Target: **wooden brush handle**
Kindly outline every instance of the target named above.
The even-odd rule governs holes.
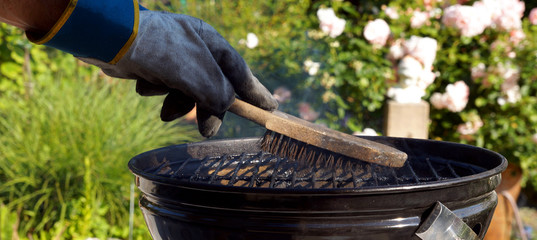
[[[272,113],[268,111],[262,109],[243,101],[239,99],[235,99],[234,103],[230,106],[229,111],[230,111],[238,115],[254,122],[265,127],[266,127],[267,121],[273,117],[274,117]]]

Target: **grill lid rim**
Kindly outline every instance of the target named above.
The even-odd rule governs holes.
[[[176,145],[161,148],[142,153],[134,157],[129,161],[128,166],[130,170],[137,178],[146,179],[160,184],[164,184],[172,186],[219,192],[219,191],[243,193],[290,194],[294,195],[297,194],[337,194],[342,193],[351,194],[391,194],[399,192],[418,191],[425,191],[433,189],[446,188],[468,184],[477,179],[490,178],[497,178],[499,183],[500,174],[507,166],[507,160],[501,155],[490,150],[469,145],[449,142],[443,142],[431,140],[417,139],[411,139],[408,141],[418,141],[433,144],[445,144],[449,146],[467,148],[482,152],[488,154],[492,157],[497,158],[501,163],[497,166],[491,169],[472,175],[435,181],[433,182],[406,184],[391,186],[382,186],[351,188],[270,188],[254,187],[228,186],[216,184],[184,181],[176,178],[164,177],[148,173],[136,166],[136,162],[147,160],[152,155],[175,150],[179,148],[200,145],[225,143],[232,144],[236,141],[258,141],[260,138],[244,138],[242,139],[230,139],[211,140],[195,143]],[[385,137],[367,137],[371,140],[385,141],[386,140],[405,141],[409,139]]]

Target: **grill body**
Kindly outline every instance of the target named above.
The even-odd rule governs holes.
[[[259,151],[259,139],[254,138],[210,141],[166,147],[144,153],[133,158],[129,163],[129,167],[136,176],[137,187],[142,191],[140,203],[148,227],[154,239],[397,239],[411,239],[422,221],[436,202],[441,202],[463,220],[482,238],[487,229],[498,199],[493,189],[500,183],[500,173],[506,168],[506,161],[501,155],[487,150],[466,145],[426,140],[377,137],[371,137],[370,140],[386,143],[406,152],[410,157],[406,166],[400,169],[392,169],[361,162],[350,169],[343,164],[340,169],[325,170],[320,166],[309,169],[301,169],[286,159],[281,159]]]

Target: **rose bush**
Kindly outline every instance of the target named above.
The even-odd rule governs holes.
[[[537,131],[537,20],[536,7],[519,0],[442,1],[396,1],[356,3],[341,1],[314,1],[313,10],[331,8],[337,16],[346,20],[345,30],[338,37],[310,35],[307,46],[319,53],[308,57],[308,61],[317,62],[321,65],[315,75],[309,75],[305,85],[322,91],[322,97],[316,107],[325,106],[317,121],[346,132],[361,132],[368,127],[381,130],[385,101],[392,99],[401,102],[427,101],[431,103],[431,110],[429,131],[431,139],[466,143],[493,150],[505,156],[510,162],[521,166],[526,180],[532,179],[537,187],[537,145],[534,141]],[[314,22],[321,19],[310,18]],[[315,28],[307,32],[316,32]]]
[[[175,8],[204,19],[216,28],[243,56],[253,71],[280,100],[280,110],[350,133],[359,133],[370,127],[381,135],[386,102],[392,98],[401,101],[438,101],[436,106],[431,104],[429,135],[431,139],[460,142],[487,148],[503,154],[510,162],[521,165],[527,178],[537,179],[537,145],[534,141],[537,121],[537,67],[537,34],[535,1],[501,0],[458,1],[454,0],[393,1],[331,1],[327,0],[301,1],[284,0],[275,2],[223,1],[198,6],[191,2],[184,8]],[[221,132],[222,136],[228,137],[240,132],[240,137],[264,133],[263,129],[252,134],[254,128],[246,123],[237,124],[227,121]],[[251,49],[247,44],[248,33],[255,33],[257,46]],[[468,8],[474,11],[470,15],[459,10]],[[377,27],[365,29],[370,23]],[[226,114],[226,118],[231,118],[233,114]]]

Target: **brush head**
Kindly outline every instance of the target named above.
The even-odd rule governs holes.
[[[266,152],[270,153],[279,157],[297,161],[299,167],[311,167],[327,169],[350,169],[354,164],[358,163],[359,160],[309,144],[269,130],[267,130],[261,140],[261,149]]]

